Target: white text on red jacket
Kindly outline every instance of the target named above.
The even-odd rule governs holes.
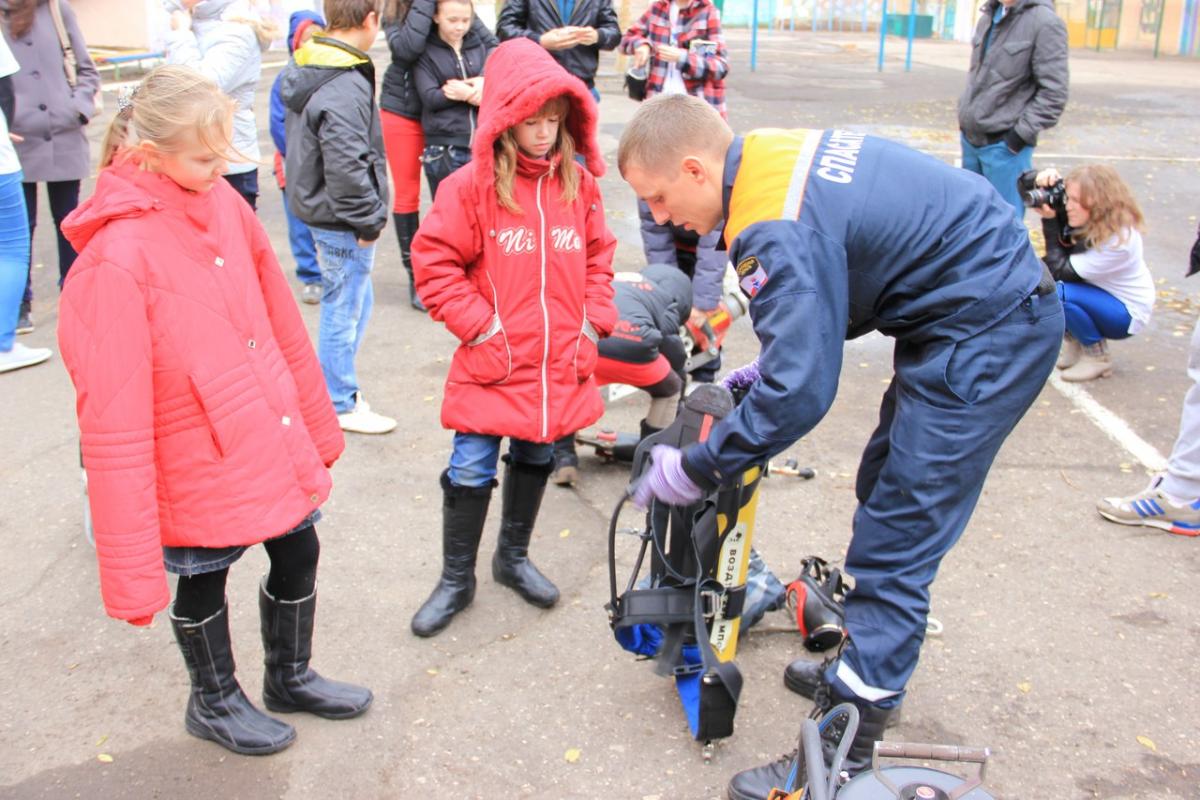
[[[502,229],[497,236],[497,242],[505,256],[518,255],[533,253],[536,249],[536,239],[533,231],[524,227]]]
[[[565,226],[556,226],[551,228],[550,234],[552,246],[554,250],[562,252],[578,252],[582,250],[582,241],[580,235],[576,232],[574,228]]]
[[[522,255],[535,252],[537,248],[537,238],[533,230],[523,227],[502,229],[497,235],[497,243],[505,256]],[[574,228],[567,226],[554,226],[549,230],[550,248],[558,252],[581,252],[583,248],[582,238]]]

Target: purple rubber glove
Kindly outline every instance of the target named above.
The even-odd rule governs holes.
[[[732,371],[721,380],[721,386],[731,391],[747,390],[760,379],[759,363],[757,357],[754,361]]]
[[[702,490],[688,477],[682,466],[682,452],[674,447],[659,444],[651,449],[651,465],[632,489],[633,503],[638,507],[644,509],[648,508],[651,500],[655,498],[670,505],[683,506],[689,505],[699,500],[703,494]]]

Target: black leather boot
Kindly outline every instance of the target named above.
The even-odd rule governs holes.
[[[253,705],[242,690],[234,675],[235,665],[231,649],[227,604],[215,614],[200,623],[170,615],[172,626],[189,673],[191,688],[185,716],[185,727],[189,733],[199,738],[211,740],[238,754],[263,755],[277,752],[292,744],[297,734],[292,726],[268,716]]]
[[[825,680],[825,671],[833,659],[828,659],[818,662],[803,658],[799,658],[792,662],[785,668],[784,677],[785,686],[792,691],[804,697],[811,699],[816,699],[818,695],[818,687],[824,687],[828,692],[828,685]],[[887,728],[893,728],[900,724],[902,703],[892,710],[888,720]]]
[[[803,756],[796,758],[799,751],[796,749],[767,764],[737,773],[727,786],[727,796],[732,800],[765,800],[774,788],[795,790],[804,785],[806,774]],[[860,714],[859,724],[850,748],[839,769],[852,777],[870,767],[875,742],[881,740],[892,710],[880,708],[858,700],[845,701],[836,698],[822,688],[818,693],[817,705],[812,714],[814,718],[821,718],[828,710],[842,702],[851,702]],[[846,726],[844,716],[832,721],[822,736],[822,750],[828,767]],[[789,788],[785,786],[793,765],[798,761],[797,784]]]
[[[549,473],[553,470],[553,461],[545,465],[536,465],[514,462],[505,454],[505,471],[502,489],[502,521],[497,547],[492,562],[493,578],[500,584],[511,588],[530,604],[543,608],[553,607],[559,597],[558,589],[528,560],[528,549],[533,529],[542,500]]]
[[[411,245],[419,225],[419,217],[417,212],[410,213],[393,213],[394,226],[396,230],[402,262],[409,279],[409,293],[410,305],[415,309],[423,312],[427,311],[416,292],[413,277],[413,270],[411,258]]]
[[[480,487],[463,487],[450,483],[447,472],[443,472],[441,478],[443,493],[443,569],[437,586],[412,619],[411,628],[415,635],[426,637],[435,635],[447,626],[455,614],[469,606],[475,594],[476,581],[474,572],[478,547],[488,508],[495,483]]]
[[[345,719],[361,715],[372,704],[373,694],[368,688],[325,679],[309,667],[316,603],[315,591],[306,598],[295,601],[277,600],[266,591],[265,578],[260,586],[259,603],[265,667],[263,687],[263,702],[270,711],[287,713],[305,711],[330,719]]]

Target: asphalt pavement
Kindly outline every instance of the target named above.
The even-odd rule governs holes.
[[[780,672],[802,649],[781,613],[744,637],[737,658],[745,680],[735,734],[704,764],[668,681],[616,646],[607,626],[606,526],[626,479],[624,470],[584,454],[581,484],[572,490],[549,488],[531,554],[563,592],[558,608],[538,611],[492,581],[487,565],[498,521],[498,502],[483,541],[476,603],[440,636],[424,641],[410,634],[407,622],[434,584],[440,563],[440,473],[451,449],[437,412],[454,337],[407,305],[406,281],[390,226],[384,233],[376,265],[376,308],[358,364],[364,392],[376,409],[401,421],[388,437],[349,436],[320,531],[323,544],[314,666],[328,676],[367,683],[376,691],[376,705],[361,719],[333,722],[300,715],[297,743],[275,757],[240,757],[189,736],[181,725],[188,681],[164,614],[144,630],[106,618],[100,603],[94,555],[85,538],[72,389],[57,353],[49,364],[0,376],[9,417],[0,432],[0,551],[0,798],[313,797],[711,798],[721,796],[729,776],[789,750],[810,705],[784,688]],[[1200,154],[1200,61],[1073,50],[1071,101],[1060,126],[1044,135],[1035,160],[1039,167],[1110,161],[1130,183],[1147,214],[1146,255],[1161,292],[1151,328],[1112,347],[1116,374],[1070,397],[1050,384],[1001,451],[966,535],[945,560],[933,592],[933,613],[943,630],[927,639],[894,740],[991,747],[986,786],[998,798],[1195,798],[1200,777],[1200,541],[1106,523],[1093,510],[1097,497],[1140,490],[1156,457],[1169,453],[1186,387],[1186,354],[1200,287],[1182,278],[1200,207],[1196,186]],[[733,127],[846,127],[901,139],[952,162],[958,153],[954,105],[965,79],[967,46],[950,42],[918,42],[911,72],[903,71],[903,41],[891,39],[884,71],[876,71],[876,37],[852,33],[764,32],[752,74],[748,31],[733,31],[728,103]],[[891,372],[889,339],[870,336],[847,344],[839,398],[823,424],[785,454],[817,470],[814,480],[770,477],[760,495],[756,546],[783,580],[794,578],[805,556],[843,557],[854,507],[853,476]],[[231,570],[229,597],[240,680],[252,698],[262,689],[255,586],[267,563],[259,547]],[[55,348],[56,268],[45,200],[34,247],[37,330],[22,341]],[[620,239],[616,268],[638,268],[641,259],[633,195],[613,169],[601,182],[611,227]],[[602,61],[601,145],[613,165],[617,138],[636,106],[622,95],[613,57]],[[286,268],[291,269],[279,193],[264,166],[259,211]],[[604,425],[635,431],[645,398],[630,397],[611,404]],[[727,366],[753,359],[756,339],[742,320],[727,341]],[[264,153],[270,153],[264,105],[274,69],[265,72],[258,98]],[[301,306],[315,335],[318,308]],[[1106,429],[1095,422],[1097,406],[1112,414]],[[1112,418],[1129,432],[1114,440]]]

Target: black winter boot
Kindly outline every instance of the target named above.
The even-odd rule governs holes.
[[[825,670],[835,658],[817,662],[803,657],[792,662],[785,668],[784,677],[785,686],[792,691],[804,697],[811,699],[816,699],[818,695],[818,689],[824,686],[824,691],[828,691],[828,685],[825,679]],[[887,728],[893,728],[900,724],[902,703],[893,708],[888,720]]]
[[[269,710],[286,713],[305,711],[330,719],[345,719],[360,715],[372,704],[373,693],[365,687],[325,679],[309,667],[316,603],[315,591],[306,598],[295,601],[277,600],[267,592],[265,577],[260,585],[259,602],[265,666],[262,700]]]
[[[552,607],[559,598],[558,589],[528,560],[528,549],[533,529],[542,500],[549,473],[553,470],[553,462],[545,465],[534,465],[511,461],[509,455],[504,455],[505,471],[502,489],[502,521],[497,547],[492,562],[492,570],[495,581],[514,590],[529,603],[542,608]]]
[[[410,213],[393,213],[394,225],[396,230],[402,262],[409,279],[409,294],[410,304],[413,308],[422,312],[427,312],[426,308],[416,293],[411,256],[411,245],[419,225],[419,217],[417,212]]]
[[[443,568],[437,587],[411,620],[413,634],[424,637],[433,636],[446,627],[454,616],[472,603],[476,587],[475,568],[477,551],[495,482],[482,487],[463,487],[451,483],[447,472],[442,472],[441,481],[443,492]]]
[[[265,714],[253,705],[245,695],[235,677],[235,665],[231,649],[227,604],[215,614],[200,623],[170,615],[173,629],[189,673],[191,688],[185,716],[185,727],[192,736],[213,741],[238,754],[263,755],[278,752],[291,744],[296,736],[295,728]]]
[[[834,706],[844,702],[853,703],[860,715],[859,724],[849,750],[840,768],[852,777],[870,768],[875,741],[883,740],[883,734],[893,710],[872,705],[858,699],[846,700],[835,697],[826,683],[818,688],[812,718],[819,719]],[[793,763],[797,758],[797,749],[769,763],[737,773],[728,784],[727,793],[730,800],[765,800],[774,788],[784,788]],[[833,721],[822,735],[822,747],[827,766],[831,760],[845,728],[844,716]],[[805,766],[802,755],[799,760],[799,783],[792,790],[804,784]]]

